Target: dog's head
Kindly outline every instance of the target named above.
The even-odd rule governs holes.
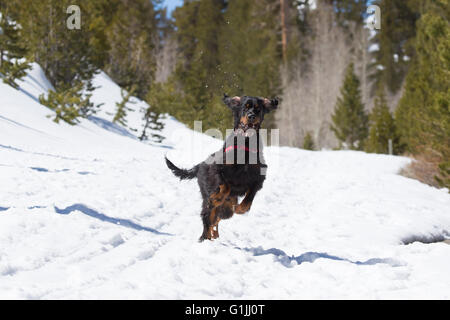
[[[276,109],[279,102],[279,98],[271,99],[256,97],[244,96],[240,97],[236,96],[231,98],[225,94],[223,100],[226,105],[232,110],[234,119],[234,129],[242,129],[244,132],[249,129],[259,130],[264,119],[264,115]]]

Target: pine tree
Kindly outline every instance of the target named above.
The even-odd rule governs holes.
[[[105,54],[102,54],[106,46],[103,29],[106,25],[99,22],[93,15],[102,16],[104,7],[99,6],[105,4],[106,0],[87,1],[75,0],[43,0],[39,1],[29,0],[8,0],[11,4],[12,15],[21,26],[23,40],[29,48],[31,58],[41,66],[49,80],[56,89],[77,85],[80,81],[84,82],[91,79],[102,68],[106,58]],[[70,5],[78,5],[81,10],[81,29],[68,30],[66,22],[69,17],[66,11]],[[108,16],[105,11],[105,17]]]
[[[386,100],[383,87],[378,90],[377,96],[375,98],[374,107],[370,115],[370,125],[369,136],[367,140],[365,148],[367,152],[379,153],[383,153],[387,154],[389,151],[389,140],[392,140],[392,150],[394,154],[400,154],[402,151],[402,147],[400,144],[400,140],[393,117],[389,110]]]
[[[164,129],[164,124],[161,120],[163,119],[165,113],[169,113],[175,116],[179,114],[180,110],[184,110],[180,106],[182,102],[182,96],[174,89],[173,78],[165,83],[153,83],[146,97],[146,101],[149,106],[144,115],[144,127],[139,140],[148,140],[148,135],[147,130],[150,130],[153,141],[158,142],[162,142],[165,138],[158,133]]]
[[[225,1],[221,0],[200,0],[198,1],[186,1],[183,6],[178,8],[173,12],[179,51],[179,58],[173,78],[174,84],[182,92],[180,105],[175,115],[178,119],[192,126],[194,120],[202,120],[204,128],[226,128],[230,121],[226,121],[228,113],[218,99],[224,93],[217,75],[220,63],[218,51],[219,45],[218,37],[221,27],[224,23],[222,12]]]
[[[399,103],[396,113],[397,122],[403,141],[407,145],[408,151],[417,154],[427,155],[441,159],[441,177],[437,177],[443,185],[450,187],[445,181],[448,181],[448,159],[450,159],[450,49],[450,0],[441,0],[439,1],[427,1],[423,3],[423,14],[417,25],[417,36],[414,44],[416,55],[406,80],[405,91]]]
[[[197,1],[185,1],[183,6],[174,11],[175,34],[178,44],[179,58],[172,81],[182,97],[182,103],[174,115],[180,120],[192,126],[194,120],[202,120],[204,129],[212,128],[229,129],[232,123],[227,110],[221,101],[224,92],[235,95],[273,96],[278,94],[280,89],[280,80],[279,69],[281,58],[279,8],[280,0],[248,0],[244,1],[232,0],[201,0]],[[266,118],[265,125],[269,123],[270,118]]]
[[[368,132],[368,117],[364,109],[364,106],[361,99],[360,83],[354,72],[354,66],[352,62],[347,69],[346,75],[342,86],[340,92],[332,118],[332,122],[331,129],[335,134],[339,141],[347,148],[359,150],[363,149],[365,139],[367,138]]]
[[[307,133],[304,138],[303,143],[303,149],[308,150],[315,150],[315,146],[314,141],[310,132],[307,132]]]
[[[43,94],[39,97],[40,103],[55,111],[55,117],[53,120],[57,123],[62,120],[72,125],[79,123],[79,117],[87,117],[93,114],[100,105],[95,105],[89,100],[92,95],[88,92],[94,89],[88,84],[87,86],[85,82],[80,81],[75,86],[61,86],[54,90],[49,90],[47,97]]]
[[[164,124],[162,121],[163,116],[157,111],[149,107],[146,111],[144,118],[145,124],[141,136],[138,138],[142,141],[148,140],[149,138],[146,130],[151,130],[151,137],[154,142],[160,143],[166,138],[157,132],[164,130]]]
[[[435,178],[441,187],[445,187],[449,189],[450,191],[450,161],[446,161],[448,162],[443,162],[439,164],[439,173]]]
[[[123,88],[136,87],[135,96],[144,100],[147,92],[154,78],[156,67],[155,47],[159,45],[159,32],[157,16],[162,12],[159,10],[155,10],[155,5],[160,1],[140,0],[117,0],[116,9],[105,32],[108,45],[108,60],[105,66],[105,72],[118,84]]]
[[[127,104],[133,102],[130,102],[130,99],[136,90],[136,86],[134,86],[127,90],[121,89],[121,92],[122,100],[123,101],[116,103],[116,113],[113,119],[113,123],[118,123],[125,127],[127,126],[127,122],[126,118],[128,110],[129,111],[130,111],[134,110],[128,107],[127,108]]]
[[[7,0],[8,8],[12,18],[20,27],[20,33],[21,43],[26,43],[28,51],[27,57],[39,64],[42,68],[55,89],[49,91],[48,96],[40,95],[40,102],[56,112],[55,122],[62,120],[74,125],[79,122],[78,117],[87,117],[95,112],[97,107],[90,100],[93,89],[91,81],[94,74],[98,72],[103,62],[104,57],[99,52],[104,49],[95,44],[94,37],[100,36],[102,26],[95,25],[89,14],[100,12],[95,10],[95,6],[100,3],[106,4],[106,0],[98,0],[94,6],[93,2],[60,0],[44,0],[40,1],[24,0]],[[68,30],[66,22],[68,16],[65,10],[72,4],[80,5],[82,14],[82,20],[81,30]]]
[[[376,34],[371,43],[378,45],[378,50],[374,52],[374,61],[370,66],[374,73],[370,77],[373,81],[372,93],[376,93],[377,88],[381,85],[385,86],[391,93],[396,93],[400,88],[407,73],[410,62],[414,55],[414,47],[412,43],[415,36],[416,30],[415,24],[419,16],[418,4],[423,0],[411,0],[407,1],[403,0],[377,0],[372,4],[379,5],[381,12],[381,29]]]
[[[237,95],[264,96],[268,97],[278,95],[280,91],[281,82],[279,69],[282,62],[281,36],[282,32],[280,25],[280,1],[266,0],[255,0],[239,1],[234,0],[229,2],[224,18],[225,22],[222,27],[219,44],[220,57],[219,76],[225,92],[232,92]],[[285,17],[285,25],[289,21]]]
[[[20,79],[26,75],[26,71],[30,68],[30,64],[25,58],[28,52],[28,51],[23,44],[23,38],[21,38],[20,30],[15,22],[14,23],[8,15],[7,9],[4,5],[0,7],[0,75],[4,82],[17,89],[18,87],[16,80]]]
[[[75,0],[44,0],[40,1],[26,0],[8,0],[11,15],[21,27],[22,42],[26,43],[29,50],[29,57],[40,65],[55,89],[46,96],[39,97],[42,103],[57,112],[55,121],[63,120],[75,125],[78,121],[76,117],[86,117],[95,112],[96,107],[90,100],[91,94],[93,90],[91,80],[104,64],[106,55],[104,53],[107,47],[103,29],[106,25],[100,22],[108,16],[105,4],[116,2],[119,0],[98,0],[94,2]],[[81,30],[69,30],[66,23],[68,16],[66,10],[71,5],[78,5],[81,9]]]

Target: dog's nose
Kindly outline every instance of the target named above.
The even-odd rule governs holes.
[[[253,114],[249,114],[248,117],[248,118],[252,123],[256,118],[257,117]]]

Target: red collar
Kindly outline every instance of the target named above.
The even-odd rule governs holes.
[[[235,149],[244,150],[253,153],[258,153],[257,149],[249,149],[248,147],[240,145],[232,145],[234,146],[229,146],[226,148],[225,149],[225,153],[226,153]]]

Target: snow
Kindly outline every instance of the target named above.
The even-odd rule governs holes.
[[[450,246],[442,242],[426,244],[414,240],[429,242],[450,238],[450,198],[446,189],[439,190],[398,175],[399,170],[410,162],[408,158],[349,151],[326,151],[314,152],[285,147],[267,147],[265,153],[269,168],[264,188],[257,194],[250,213],[220,222],[220,238],[215,241],[196,242],[202,231],[200,216],[201,199],[196,180],[181,182],[170,173],[164,162],[164,154],[179,166],[190,167],[221,146],[220,141],[191,130],[171,117],[167,118],[163,135],[167,137],[161,144],[140,142],[136,137],[142,127],[142,109],[148,105],[136,99],[128,118],[128,124],[138,133],[111,123],[116,102],[121,100],[120,89],[103,73],[96,76],[94,83],[98,87],[93,96],[96,103],[106,103],[92,120],[82,120],[77,127],[51,121],[52,111],[36,102],[37,97],[51,88],[39,66],[35,64],[30,74],[21,84],[22,92],[0,83],[0,299],[247,299],[329,299],[365,298],[372,299],[426,298],[450,299]]]
[[[376,52],[380,50],[380,47],[378,43],[374,43],[370,45],[368,49],[368,52],[373,53],[371,52]]]

